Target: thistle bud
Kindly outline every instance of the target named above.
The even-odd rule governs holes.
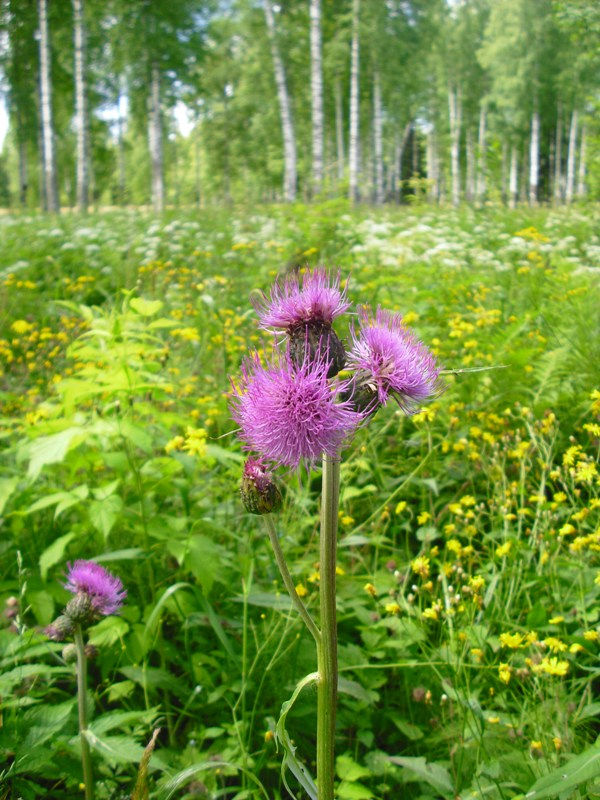
[[[344,368],[346,359],[344,346],[330,325],[319,321],[314,320],[307,323],[298,325],[288,330],[290,359],[297,365],[301,365],[306,359],[310,362],[321,359],[330,365],[326,376],[331,379]]]
[[[98,615],[92,603],[92,598],[85,592],[78,592],[68,603],[65,609],[65,614],[73,624],[79,624],[85,626],[90,624],[97,620]]]
[[[56,642],[64,641],[73,631],[73,620],[68,616],[64,615],[60,615],[57,619],[48,626],[46,628],[44,632],[48,638]]]
[[[240,490],[243,504],[247,511],[254,514],[261,515],[279,510],[282,504],[282,495],[269,470],[261,459],[248,458],[244,466]]]
[[[62,653],[62,657],[65,663],[75,663],[77,659],[77,649],[74,643],[69,643],[63,648]]]

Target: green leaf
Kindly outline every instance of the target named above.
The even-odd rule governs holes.
[[[538,602],[530,609],[527,615],[526,622],[528,628],[534,630],[539,628],[546,624],[547,618],[546,609],[542,603]]]
[[[157,708],[140,711],[118,711],[106,713],[97,718],[89,725],[89,729],[99,737],[109,731],[136,723],[142,723],[146,726],[151,724],[156,717],[158,712]]]
[[[155,627],[158,623],[163,607],[173,594],[182,589],[190,589],[192,588],[191,584],[184,582],[179,582],[166,589],[157,602],[146,623],[145,634],[149,635],[153,633]]]
[[[81,443],[87,437],[84,429],[78,426],[73,426],[55,434],[41,437],[28,444],[22,449],[21,453],[29,458],[28,477],[32,480],[36,480],[44,466],[62,462],[69,450]]]
[[[340,677],[338,680],[338,688],[339,692],[349,695],[369,705],[372,705],[373,699],[370,693],[360,684],[358,682]]]
[[[135,298],[135,297],[130,300],[129,304],[132,309],[141,316],[147,317],[156,314],[163,307],[163,302],[159,300],[148,300],[144,298]]]
[[[97,647],[110,646],[121,640],[129,632],[129,625],[122,617],[111,616],[103,619],[98,623],[89,629],[89,642]]]
[[[92,501],[89,505],[88,513],[90,521],[94,528],[103,535],[106,541],[114,525],[117,521],[123,509],[123,502],[120,496],[114,494],[101,501],[100,500]]]
[[[119,763],[123,764],[132,763],[139,763],[143,754],[143,748],[129,736],[113,736],[99,737],[89,728],[83,732],[91,747],[110,763]]]
[[[415,725],[407,721],[402,719],[396,715],[391,716],[392,721],[403,735],[410,741],[416,741],[424,737],[422,730]]]
[[[190,538],[187,553],[184,559],[184,567],[192,573],[202,587],[204,594],[209,595],[215,580],[222,569],[222,557],[221,550],[217,544],[202,534],[196,534]]]
[[[577,716],[575,720],[575,725],[585,720],[596,716],[600,714],[600,702],[595,702],[589,704],[585,706]]]
[[[358,764],[349,755],[339,755],[336,760],[336,773],[341,779],[349,782],[353,782],[365,777],[370,777],[372,774],[370,770]]]
[[[233,763],[225,761],[206,761],[197,763],[179,772],[169,780],[167,784],[160,791],[159,797],[165,800],[169,800],[178,789],[187,785],[199,773],[226,768],[237,770],[245,774],[259,789],[266,800],[270,800],[263,786],[253,772]]]
[[[41,576],[45,582],[49,569],[63,559],[66,547],[75,536],[75,532],[70,532],[58,538],[48,547],[44,550],[39,559],[39,564]]]
[[[371,790],[359,783],[351,782],[344,780],[339,785],[337,788],[336,795],[340,800],[372,800],[375,796]]]
[[[280,716],[275,729],[276,741],[281,744],[284,750],[284,756],[281,767],[282,782],[290,794],[294,797],[287,783],[285,774],[286,768],[291,771],[311,800],[317,800],[317,790],[315,782],[305,766],[296,756],[296,748],[288,734],[285,725],[287,715],[301,692],[306,687],[318,681],[318,673],[309,673],[297,685],[290,699],[282,704]]]
[[[40,625],[48,625],[52,620],[54,613],[55,602],[53,597],[44,589],[39,591],[31,591],[27,593],[27,599],[37,620]]]
[[[125,680],[111,684],[108,694],[108,698],[109,702],[114,702],[120,700],[125,697],[127,697],[135,690],[135,683],[131,680]]]
[[[18,480],[17,476],[12,478],[4,478],[0,479],[0,514],[2,514],[5,506],[18,484]]]
[[[572,757],[567,763],[538,779],[525,796],[526,800],[543,800],[543,798],[552,798],[564,793],[571,791],[583,783],[587,782],[600,776],[600,744],[595,744],[579,755]]]
[[[389,761],[403,767],[411,771],[418,779],[426,782],[435,788],[438,792],[445,793],[451,797],[454,797],[454,793],[452,781],[448,772],[445,768],[438,764],[434,763],[427,763],[424,757],[404,757],[390,756]]]

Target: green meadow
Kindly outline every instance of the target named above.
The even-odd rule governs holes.
[[[349,440],[342,454],[337,579],[340,692],[336,731],[336,797],[340,800],[486,800],[600,797],[600,711],[597,690],[600,673],[600,208],[595,204],[527,209],[352,208],[345,200],[313,205],[236,207],[155,215],[125,210],[78,216],[0,216],[0,546],[0,798],[80,797],[82,785],[74,663],[43,631],[64,608],[66,562],[92,558],[120,577],[128,595],[120,615],[107,616],[89,628],[89,737],[97,798],[235,798],[307,798],[294,773],[296,759],[314,773],[316,691],[306,687],[281,721],[282,706],[303,676],[317,669],[311,640],[288,599],[260,518],[246,513],[238,495],[244,454],[227,406],[231,385],[251,347],[271,349],[272,338],[259,330],[249,296],[280,278],[320,264],[340,273],[353,302],[397,310],[443,366],[444,391],[409,417],[390,402]],[[278,472],[287,492],[283,507],[273,518],[298,592],[310,611],[318,606],[320,469]],[[151,756],[143,750],[159,728]]]

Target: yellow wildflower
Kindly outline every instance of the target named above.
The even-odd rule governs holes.
[[[385,609],[386,613],[393,615],[397,615],[400,611],[401,610],[399,605],[395,602],[392,602],[385,605]]]
[[[307,596],[308,592],[307,588],[305,587],[303,583],[298,583],[295,587],[297,595],[301,598]]]
[[[422,511],[417,517],[417,521],[419,525],[423,525],[431,519],[431,514],[426,511]]]
[[[512,545],[511,541],[508,541],[496,548],[495,554],[497,558],[502,558],[506,556],[510,553]]]
[[[504,647],[512,649],[517,649],[523,645],[523,638],[522,634],[518,633],[510,634],[512,633],[502,633],[499,638],[501,643]]]
[[[168,454],[175,450],[181,450],[185,442],[185,438],[180,435],[173,437],[165,446],[164,449],[167,454]]]
[[[509,664],[505,663],[501,663],[498,668],[498,672],[499,678],[503,683],[508,684],[510,680],[511,676],[511,668]]]
[[[419,556],[412,561],[411,565],[412,571],[418,574],[423,578],[428,578],[430,570],[430,566],[429,559],[424,556]]]
[[[555,637],[548,637],[544,640],[544,644],[554,653],[564,652],[567,649],[567,645],[559,639]]]
[[[373,584],[369,582],[363,586],[364,591],[372,597],[374,597],[377,595],[377,591]]]

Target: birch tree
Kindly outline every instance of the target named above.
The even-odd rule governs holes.
[[[360,0],[353,0],[352,9],[352,33],[351,56],[350,87],[349,154],[349,197],[352,202],[357,202],[359,198],[358,185],[359,159],[359,28]]]
[[[312,173],[313,191],[317,193],[321,192],[323,181],[324,130],[323,109],[323,80],[322,57],[321,12],[320,0],[310,0],[310,37],[311,59],[312,143]]]
[[[50,66],[51,58],[47,0],[38,0],[39,34],[40,88],[41,120],[41,130],[43,161],[44,190],[46,210],[52,213],[60,213],[56,166],[54,132],[52,106],[52,86]]]
[[[279,104],[284,150],[284,197],[286,201],[291,202],[295,200],[297,184],[297,165],[296,142],[291,110],[291,105],[287,87],[284,67],[277,42],[275,24],[271,0],[263,0],[263,5],[270,44]]]
[[[89,169],[89,150],[88,137],[87,90],[85,72],[85,42],[84,7],[83,0],[73,0],[74,30],[74,68],[75,90],[75,122],[77,133],[77,156],[76,160],[77,180],[77,202],[80,213],[85,213],[88,207]]]

